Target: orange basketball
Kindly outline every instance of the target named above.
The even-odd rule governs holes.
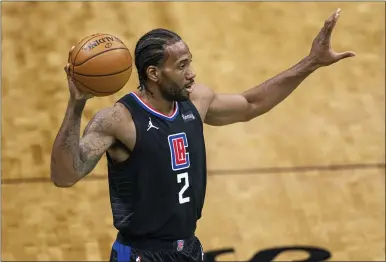
[[[131,77],[132,69],[132,57],[130,51],[118,37],[108,34],[94,34],[85,38],[78,43],[73,50],[70,57],[70,72],[75,80],[78,87],[84,91],[92,94],[96,96],[107,96],[113,94],[122,89]]]

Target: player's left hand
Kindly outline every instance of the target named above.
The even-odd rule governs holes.
[[[317,66],[327,66],[346,58],[355,56],[355,53],[351,51],[341,52],[343,53],[338,53],[333,50],[331,46],[331,35],[334,28],[340,16],[341,11],[339,7],[327,20],[326,19],[324,26],[314,40],[310,52],[309,56]]]

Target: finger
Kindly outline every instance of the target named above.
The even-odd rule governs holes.
[[[351,51],[346,51],[348,52],[337,53],[336,52],[334,56],[339,60],[346,58],[353,57],[356,55],[355,52]]]
[[[71,64],[69,63],[64,67],[65,73],[66,71],[67,79],[72,82],[73,82],[73,74],[71,74]]]
[[[71,61],[72,51],[74,50],[75,46],[72,46],[70,50],[69,49],[68,59],[68,63],[72,62]]]
[[[329,19],[326,20],[325,25],[325,35],[324,37],[325,41],[330,41],[332,32],[335,27],[336,24],[340,16],[341,10],[339,7],[329,18]]]
[[[68,76],[69,74],[69,70],[70,64],[69,63],[64,66],[64,70]]]
[[[334,27],[333,22],[334,18],[335,18],[337,13],[340,13],[340,9],[339,9],[333,13],[325,22],[319,33],[316,38],[317,41],[320,42],[328,42],[330,38],[333,27]]]
[[[69,63],[67,64],[66,65],[64,68],[67,75],[70,76],[71,74],[71,64]]]

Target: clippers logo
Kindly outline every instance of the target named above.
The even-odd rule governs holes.
[[[186,152],[186,148],[188,147],[188,143],[186,134],[184,133],[177,133],[179,134],[175,134],[168,136],[168,140],[171,154],[171,162],[173,171],[189,168],[190,166],[189,153]]]

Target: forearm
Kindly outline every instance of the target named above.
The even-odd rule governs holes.
[[[64,119],[54,142],[51,158],[51,179],[56,184],[70,184],[78,179],[81,163],[79,140],[80,140],[80,133],[81,117],[86,101],[77,101],[70,98]]]
[[[310,57],[306,57],[294,66],[257,86],[247,91],[242,94],[246,99],[248,103],[252,105],[252,109],[250,113],[250,118],[253,118],[266,112],[267,112],[281,102],[295,90],[302,82],[305,79],[313,72],[318,68]]]

